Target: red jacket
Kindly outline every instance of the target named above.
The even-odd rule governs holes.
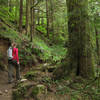
[[[18,48],[13,48],[12,57],[13,55],[13,60],[17,60],[18,63],[19,61],[18,52]]]

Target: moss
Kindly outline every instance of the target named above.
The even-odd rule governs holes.
[[[38,72],[36,71],[30,71],[25,74],[25,78],[26,78],[30,80],[34,80],[34,78]]]
[[[24,99],[21,95],[21,93],[17,90],[12,92],[14,93],[12,94],[13,96],[13,100],[24,100]]]
[[[14,91],[13,92],[13,100],[24,100],[24,97],[27,93],[27,89],[28,91],[29,86],[22,83],[20,83],[17,85],[17,89]]]
[[[40,94],[45,93],[46,89],[44,85],[38,85],[34,87],[33,87],[31,95],[32,95],[32,97],[36,96]]]
[[[94,64],[93,66],[92,49],[91,36],[89,24],[90,22],[89,23],[88,8],[88,0],[81,0],[83,1],[77,0],[73,0],[71,3],[70,0],[68,0],[68,12],[69,18],[68,22],[69,38],[69,43],[68,52],[69,62],[71,70],[75,68],[76,70],[76,75],[78,75],[82,76],[86,78],[90,78],[94,76],[94,68],[93,70]],[[79,8],[80,6],[80,10]]]

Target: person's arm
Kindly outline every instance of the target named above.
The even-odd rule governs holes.
[[[18,47],[16,50],[16,56],[17,62],[19,65],[19,61],[18,52]]]

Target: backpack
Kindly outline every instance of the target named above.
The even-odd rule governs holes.
[[[7,55],[9,60],[13,58],[12,53],[12,47],[8,47],[10,48],[7,50]]]

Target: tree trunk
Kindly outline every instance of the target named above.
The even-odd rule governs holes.
[[[16,0],[15,3],[15,22],[17,25],[18,28],[18,24],[19,22],[18,23],[19,15],[18,17],[19,13],[19,0]]]
[[[98,35],[98,31],[95,25],[95,29],[96,39],[96,45],[97,51],[98,61],[98,65],[100,65],[100,53],[99,40]]]
[[[49,28],[50,21],[49,20],[49,0],[46,0],[46,11],[47,23],[47,37],[49,38],[50,29]]]
[[[13,11],[12,10],[12,0],[9,0],[9,12]]]
[[[40,11],[38,9],[38,13],[37,11],[38,15],[37,17],[38,25],[40,25]]]
[[[78,75],[89,78],[94,75],[93,62],[92,52],[91,41],[89,29],[89,23],[88,10],[87,12],[88,6],[88,0],[69,0],[67,1],[68,13],[69,16],[68,21],[68,25],[69,41],[69,46],[68,50],[69,56],[69,62],[70,70],[76,70],[77,75]]]
[[[7,2],[8,8],[8,18],[9,16],[9,11],[10,1],[8,0],[8,4]]]
[[[19,24],[19,32],[22,32],[22,27],[23,15],[23,0],[20,0],[20,11]]]
[[[44,25],[44,18],[42,16],[41,21],[41,25]]]
[[[34,7],[32,7],[31,8],[31,37],[30,41],[32,42],[33,40],[33,36],[35,32],[35,11]],[[35,4],[35,0],[31,0],[31,2],[32,6]]]
[[[54,32],[54,23],[53,25],[54,17],[54,1],[52,0],[50,0],[50,33],[52,33]],[[54,34],[52,34],[52,35],[53,35]]]
[[[26,34],[30,34],[30,0],[26,0]]]

